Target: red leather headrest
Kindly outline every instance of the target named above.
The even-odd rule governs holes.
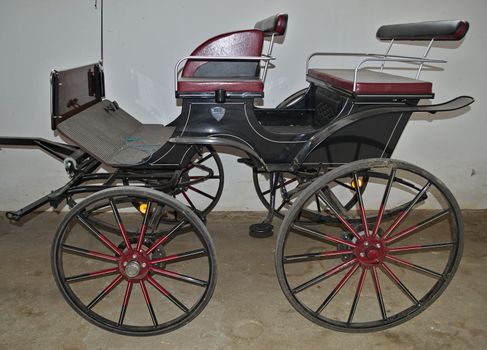
[[[288,18],[288,14],[277,14],[277,15],[269,17],[256,23],[254,28],[263,31],[265,36],[278,35],[284,35],[287,27]]]

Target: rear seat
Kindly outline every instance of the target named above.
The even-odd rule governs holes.
[[[378,55],[385,59],[382,63],[382,67],[388,61],[405,62],[418,64],[417,77],[421,70],[434,41],[457,41],[463,39],[469,28],[468,22],[461,20],[444,20],[412,23],[384,25],[379,28],[376,34],[377,40],[389,40],[389,47],[385,55]],[[356,96],[365,95],[418,96],[432,97],[432,83],[401,76],[385,73],[377,69],[373,70],[364,68],[358,70],[354,87],[354,69],[308,69],[307,76],[307,81],[319,86],[332,87]],[[387,56],[393,43],[402,41],[431,41],[422,57],[416,57],[398,56]],[[344,54],[344,56],[363,56],[363,54],[352,54]],[[429,60],[438,63],[444,63],[447,61],[435,60]],[[316,53],[320,55],[326,55],[334,53]],[[312,54],[308,60],[307,66],[310,59],[316,54]],[[364,60],[356,67],[360,67]],[[381,59],[375,61],[381,62]]]
[[[368,69],[362,69],[358,71],[355,91],[353,87],[354,75],[354,69],[309,69],[307,76],[307,81],[320,85],[320,83],[340,89],[350,93],[354,93],[358,95],[432,95],[432,83],[428,82]]]

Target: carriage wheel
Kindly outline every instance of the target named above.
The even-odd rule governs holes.
[[[61,224],[55,236],[52,249],[52,265],[54,278],[63,296],[73,309],[90,322],[112,332],[129,335],[153,335],[171,331],[188,323],[199,314],[210,300],[216,283],[216,259],[212,241],[204,224],[190,209],[167,195],[154,190],[124,186],[101,191],[90,196],[71,210]],[[179,213],[179,222],[168,223],[161,219],[167,211]],[[142,211],[133,210],[133,202],[144,203]],[[104,230],[106,226],[120,227],[117,233]]]
[[[274,215],[279,218],[283,219],[298,194],[295,189],[299,184],[303,183],[303,179],[298,175],[287,173],[279,173],[278,184],[276,191],[276,202]],[[268,211],[270,208],[270,192],[269,173],[261,172],[253,168],[253,183],[258,197]],[[300,215],[300,219],[309,222],[337,222],[336,218],[330,215],[321,209],[318,197],[316,195],[314,205],[315,211],[304,208]],[[353,195],[343,206],[343,210],[349,210],[357,203],[357,196]],[[367,177],[363,177],[362,182],[361,191],[364,191],[367,185]],[[351,187],[342,183],[337,183],[336,186],[343,186],[345,189]]]
[[[224,182],[224,172],[221,160],[217,153],[212,148],[202,147],[200,153],[196,153],[195,155],[183,170],[180,176],[178,183],[172,193],[173,196],[199,214],[204,217],[216,206],[222,194]]]
[[[281,219],[283,219],[287,210],[291,204],[290,198],[288,197],[289,191],[293,190],[300,182],[299,178],[295,175],[288,173],[280,173],[278,176],[278,186],[276,190],[276,195],[275,216]],[[270,208],[270,194],[269,173],[260,172],[254,168],[253,171],[253,183],[258,197],[268,211]]]
[[[294,308],[305,317],[319,325],[336,330],[350,332],[361,332],[381,330],[404,322],[420,313],[440,295],[451,280],[460,262],[463,243],[463,224],[458,204],[448,189],[434,176],[422,169],[407,163],[393,160],[376,159],[357,161],[338,168],[321,177],[302,192],[289,211],[281,226],[278,238],[275,258],[278,280],[285,295]],[[340,224],[324,223],[310,225],[299,220],[299,214],[305,208],[312,210],[317,195],[323,207],[338,220]],[[358,197],[357,204],[349,211],[340,210],[345,202],[354,194]],[[367,191],[360,191],[360,179],[368,175]],[[337,181],[350,184],[350,189],[336,186]]]

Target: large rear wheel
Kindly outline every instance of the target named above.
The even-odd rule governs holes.
[[[376,331],[397,325],[417,315],[434,302],[449,284],[460,262],[463,243],[463,224],[458,204],[448,189],[433,175],[418,167],[401,161],[376,159],[356,161],[333,170],[315,181],[299,195],[282,223],[277,242],[275,261],[279,283],[285,295],[293,307],[305,317],[322,326],[336,330],[350,332]],[[303,210],[316,211],[316,197],[319,201],[321,210],[333,216],[337,222],[305,222],[299,218]],[[344,206],[354,195],[357,199],[355,205],[347,211]],[[367,191],[361,191],[363,177],[367,177]],[[350,185],[337,187],[337,183]]]

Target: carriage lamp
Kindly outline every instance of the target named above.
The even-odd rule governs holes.
[[[140,205],[139,203],[139,207],[138,209],[142,214],[146,214],[148,205],[146,204],[148,203],[141,203]]]
[[[363,184],[363,179],[361,178],[356,179],[359,181],[357,181],[358,183],[358,187],[361,188],[362,188]],[[356,189],[357,185],[354,179],[353,181],[352,179],[351,186],[354,189]]]

